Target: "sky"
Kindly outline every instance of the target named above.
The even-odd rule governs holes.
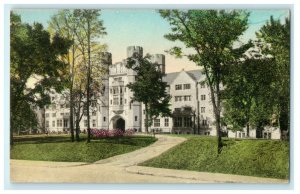
[[[126,58],[126,48],[129,46],[143,46],[144,54],[148,53],[153,54],[164,54],[166,57],[166,72],[174,72],[181,71],[182,69],[187,70],[201,69],[198,66],[184,58],[179,59],[164,52],[174,46],[183,46],[183,44],[179,42],[172,42],[164,38],[164,35],[170,32],[170,25],[159,14],[156,10],[146,9],[102,9],[100,19],[103,20],[107,35],[101,38],[100,42],[108,45],[108,52],[112,52],[113,63],[119,62]],[[289,10],[271,9],[273,10],[250,10],[249,26],[240,39],[242,42],[246,42],[250,39],[255,39],[255,32],[259,30],[269,19],[272,14],[275,19],[285,20],[283,19],[289,15]],[[31,24],[34,22],[38,22],[43,24],[46,29],[52,16],[58,12],[58,9],[17,9],[13,11],[21,16],[21,21]]]

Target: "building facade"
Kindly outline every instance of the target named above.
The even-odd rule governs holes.
[[[153,120],[150,130],[162,133],[193,134],[209,135],[216,136],[216,129],[214,125],[214,118],[209,89],[204,82],[205,76],[198,70],[187,71],[183,70],[179,72],[165,74],[163,81],[167,82],[167,92],[171,95],[170,106],[172,113],[172,117],[159,117]],[[108,74],[102,79],[103,87],[99,95],[94,95],[91,105],[91,115],[90,124],[91,128],[104,129],[134,129],[140,132],[145,132],[145,107],[141,102],[132,101],[133,93],[126,85],[135,81],[136,73],[131,69],[126,68],[126,60],[112,64],[112,57],[110,53],[103,53],[103,64],[108,66]],[[51,105],[45,107],[45,128],[51,132],[65,132],[69,131],[70,125],[69,119],[70,111],[67,92],[60,94],[53,93],[51,96]],[[165,73],[165,56],[161,54],[154,54],[151,60],[159,65],[161,71]],[[143,57],[143,48],[138,46],[131,46],[127,48],[127,58],[137,54]],[[85,113],[80,123],[81,132],[87,129],[87,116]],[[232,132],[228,132],[229,137],[241,138],[245,136]]]

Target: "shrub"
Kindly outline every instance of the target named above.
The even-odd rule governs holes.
[[[115,129],[111,130],[105,129],[91,129],[91,133],[92,137],[97,138],[115,137],[131,136],[134,135],[135,131],[134,129],[128,129],[124,131],[120,129]]]

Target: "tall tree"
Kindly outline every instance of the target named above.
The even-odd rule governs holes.
[[[75,120],[76,141],[79,141],[80,122],[83,115],[87,115],[88,119],[88,142],[90,138],[89,128],[91,96],[92,94],[93,102],[96,98],[95,93],[97,91],[101,91],[102,83],[101,77],[106,73],[107,66],[97,61],[102,61],[101,57],[102,57],[101,53],[106,50],[106,45],[100,44],[99,39],[101,36],[105,34],[105,30],[103,26],[103,22],[99,20],[100,14],[100,10],[82,10],[77,9],[73,10],[63,10],[53,17],[49,28],[60,33],[64,36],[72,40],[72,45],[64,60],[69,64],[68,69],[68,74],[67,78],[68,84],[68,88],[70,92],[69,98],[70,104],[70,108],[71,138],[74,139],[73,130],[73,120]]]
[[[88,133],[87,142],[90,142],[91,133],[90,132],[90,113],[91,97],[94,92],[91,88],[91,85],[93,82],[91,75],[93,74],[93,66],[97,68],[97,62],[92,59],[99,59],[97,57],[99,53],[97,54],[99,46],[99,38],[106,34],[105,29],[103,25],[103,21],[99,19],[100,15],[100,10],[92,10],[94,9],[86,10],[75,9],[74,14],[76,21],[79,25],[75,33],[80,46],[81,52],[83,56],[83,60],[86,67],[86,81],[87,79],[86,86],[86,96],[87,104],[86,102],[87,124],[87,129]],[[95,82],[96,84],[96,79]]]
[[[133,69],[137,74],[136,81],[127,85],[128,88],[133,91],[133,96],[132,101],[142,102],[145,106],[145,130],[148,134],[148,127],[152,125],[152,120],[160,115],[163,116],[171,116],[171,111],[169,108],[170,95],[166,91],[167,83],[162,80],[164,74],[160,70],[158,64],[151,62],[151,55],[146,55],[145,57],[138,55],[134,55],[127,59],[127,68]]]
[[[264,121],[270,120],[272,116],[274,102],[272,97],[273,93],[276,89],[273,85],[274,77],[273,78],[274,64],[274,60],[267,58],[259,58],[257,59],[251,58],[242,60],[236,64],[233,64],[228,67],[228,71],[225,75],[224,84],[226,86],[222,94],[222,98],[224,101],[224,119],[226,124],[231,125],[231,130],[242,130],[246,125],[247,137],[249,137],[250,126],[262,127],[262,124],[268,124]]]
[[[223,77],[222,72],[225,66],[240,58],[243,53],[249,46],[248,44],[242,46],[234,49],[234,44],[247,28],[247,24],[249,13],[241,11],[229,10],[189,10],[185,11],[173,10],[161,10],[160,15],[168,21],[171,26],[172,32],[164,36],[171,41],[180,41],[188,48],[193,49],[194,53],[190,53],[184,54],[181,47],[175,47],[170,50],[170,53],[179,57],[186,56],[192,61],[203,68],[203,72],[206,76],[206,82],[210,88],[210,92],[216,124],[218,151],[220,154],[222,146],[220,116],[221,118],[221,98],[220,94],[222,81]]]
[[[277,101],[277,107],[279,124],[281,131],[288,131],[290,124],[290,117],[289,119],[290,111],[290,50],[290,17],[286,18],[284,23],[280,22],[280,20],[274,20],[272,16],[271,16],[270,20],[256,33],[257,37],[264,43],[263,52],[267,55],[271,55],[275,60],[275,69],[274,76],[276,81],[274,83],[277,88],[276,93],[274,93],[274,97],[276,97]]]
[[[46,104],[50,103],[49,93],[51,88],[58,90],[62,90],[63,86],[61,82],[60,76],[66,64],[57,59],[66,53],[70,45],[69,41],[56,35],[51,39],[49,33],[43,29],[42,25],[38,23],[31,25],[22,23],[20,17],[12,12],[11,11],[10,34],[10,70],[11,68],[10,77],[10,87],[11,111],[10,115],[11,129],[11,146],[13,143],[13,131],[17,130],[18,126],[16,126],[16,117],[20,111],[20,107],[28,107],[28,105],[34,106],[35,105],[42,107]]]

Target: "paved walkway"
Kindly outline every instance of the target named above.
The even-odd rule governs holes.
[[[191,171],[154,168],[137,166],[137,164],[157,156],[185,140],[184,138],[157,135],[158,140],[153,144],[149,146],[129,153],[116,156],[107,159],[101,160],[91,164],[86,163],[54,162],[36,161],[14,160],[10,160],[11,166],[11,181],[15,183],[100,183],[289,183],[285,180],[264,178],[214,173],[197,172]]]

